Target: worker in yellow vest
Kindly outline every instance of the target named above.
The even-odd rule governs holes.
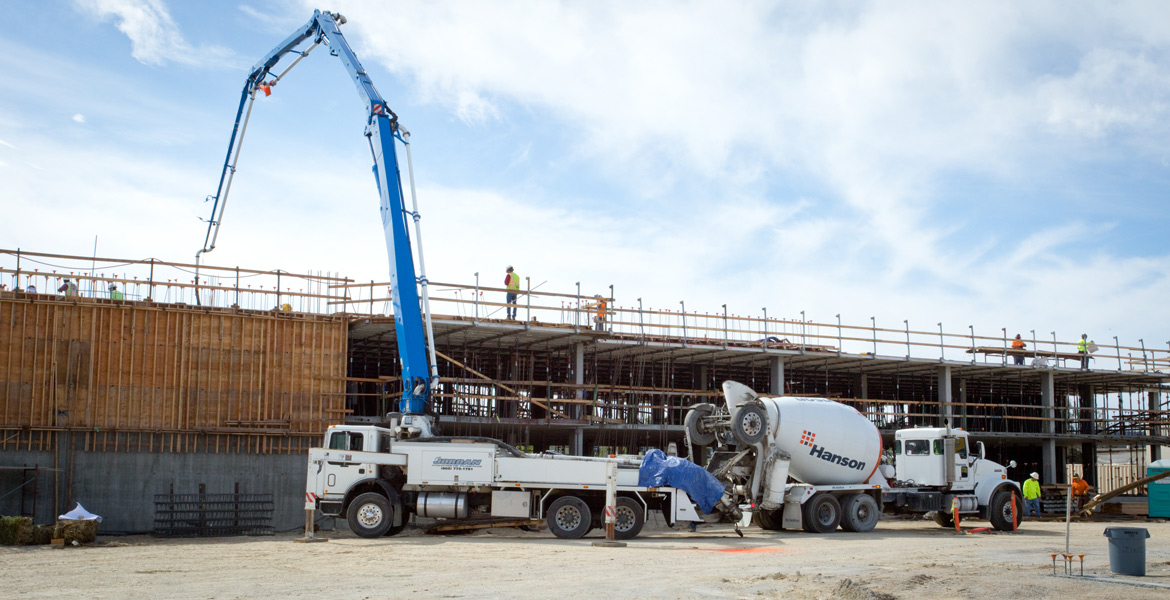
[[[517,307],[516,302],[520,286],[520,279],[517,273],[515,273],[512,266],[508,266],[506,270],[506,275],[504,284],[507,291],[506,298],[506,318],[512,320],[516,319]]]
[[[111,300],[123,300],[124,296],[122,292],[118,290],[116,284],[111,283],[109,286],[109,296]]]
[[[1090,342],[1087,338],[1087,334],[1082,334],[1081,338],[1077,343],[1077,350],[1081,357],[1081,368],[1087,370],[1089,366],[1089,346]]]
[[[1029,479],[1025,481],[1022,487],[1025,505],[1025,516],[1029,516],[1034,511],[1037,518],[1041,517],[1041,507],[1040,503],[1041,491],[1039,481],[1039,474],[1036,472],[1032,472]]]

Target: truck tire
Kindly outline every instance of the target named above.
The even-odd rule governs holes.
[[[367,492],[358,496],[350,503],[347,515],[347,519],[350,529],[361,538],[375,538],[383,536],[391,526],[393,517],[393,509],[388,499],[380,493],[372,492]]]
[[[1011,531],[1013,527],[1012,518],[1012,496],[1016,498],[1017,519],[1023,516],[1023,501],[1014,488],[998,492],[994,495],[988,508],[989,521],[996,530],[1003,531]]]
[[[853,494],[845,497],[842,507],[841,527],[847,531],[854,532],[869,532],[875,528],[880,516],[880,512],[876,500],[868,494]]]
[[[716,432],[703,429],[701,425],[701,420],[714,414],[716,408],[711,404],[706,403],[695,405],[688,411],[684,420],[685,430],[691,443],[698,446],[708,446],[712,444],[716,441]]]
[[[568,539],[577,539],[583,537],[592,527],[592,514],[587,504],[577,496],[563,496],[552,503],[547,514],[546,521],[551,532],[559,538]]]
[[[933,511],[932,518],[935,523],[944,528],[954,528],[954,519],[953,514],[943,510]]]
[[[765,436],[767,432],[767,418],[765,409],[761,406],[753,404],[739,406],[732,418],[732,432],[736,441],[743,446],[750,446],[759,443]]]
[[[616,539],[625,540],[635,538],[644,526],[644,510],[634,499],[622,496],[617,498],[616,507],[614,534]]]
[[[825,492],[818,492],[802,506],[802,526],[805,531],[811,533],[830,533],[836,530],[840,524],[842,514],[840,504],[834,496]]]
[[[782,522],[782,509],[774,510],[766,510],[757,508],[753,513],[753,519],[761,529],[772,531],[778,531],[783,529]]]

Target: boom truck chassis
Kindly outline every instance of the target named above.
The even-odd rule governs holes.
[[[603,525],[607,476],[616,466],[615,538],[628,539],[637,536],[652,511],[661,511],[669,522],[705,521],[685,492],[669,486],[651,487],[638,486],[640,458],[604,458],[574,457],[551,453],[527,454],[499,440],[479,437],[400,437],[399,417],[391,414],[389,428],[366,425],[340,425],[328,427],[323,448],[312,448],[309,453],[306,501],[325,515],[345,518],[353,532],[364,538],[398,534],[405,527],[411,514],[427,518],[469,522],[505,519],[544,520],[551,532],[559,538],[576,539]]]
[[[735,381],[723,382],[725,408],[706,403],[694,406],[684,418],[692,458],[698,447],[714,447],[706,468],[726,486],[725,499],[719,506],[752,505],[754,522],[765,530],[800,529],[813,533],[829,533],[839,528],[862,533],[874,529],[881,513],[931,513],[939,526],[951,527],[956,509],[959,514],[989,520],[995,529],[1008,532],[1016,528],[1022,504],[1019,485],[1007,477],[1007,468],[985,458],[982,441],[972,453],[967,432],[949,427],[901,429],[895,432],[894,467],[883,463],[882,435],[872,423],[852,407],[824,398],[762,395]],[[736,514],[726,514],[724,520],[736,520]]]

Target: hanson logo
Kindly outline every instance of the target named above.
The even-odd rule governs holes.
[[[866,463],[840,455],[835,454],[817,445],[810,440],[806,445],[810,445],[810,456],[815,456],[825,461],[852,469],[861,470],[865,469]],[[802,444],[804,442],[802,437]]]
[[[815,439],[816,434],[807,430],[803,430],[800,441],[801,445],[812,445]]]
[[[438,457],[433,460],[432,466],[452,467],[478,467],[482,465],[482,459],[443,458],[442,457]]]

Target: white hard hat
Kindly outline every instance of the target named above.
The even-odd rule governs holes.
[[[1039,474],[1035,472],[1033,472],[1030,474],[1031,478],[1038,479],[1040,478]]]

